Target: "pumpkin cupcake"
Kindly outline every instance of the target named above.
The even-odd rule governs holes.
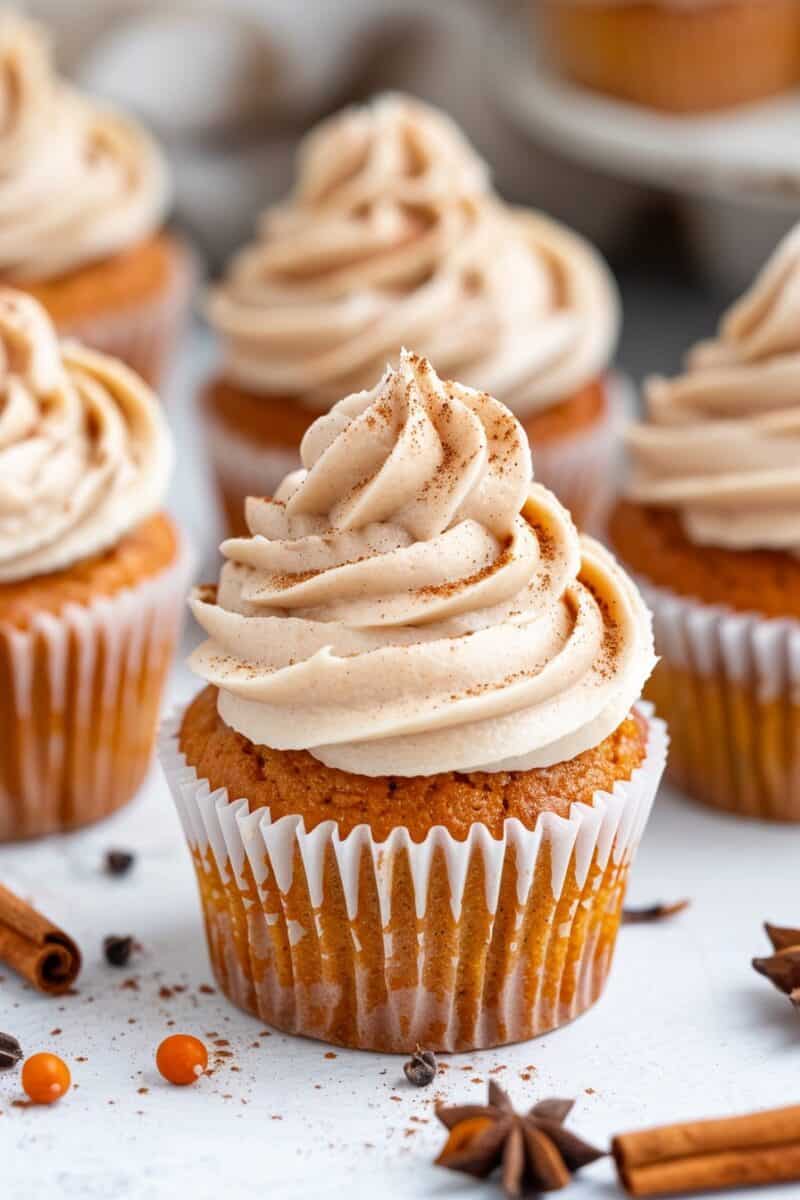
[[[73,342],[60,344],[47,313],[30,295],[0,287],[0,740],[0,842],[70,829],[105,816],[131,798],[144,775],[151,753],[162,687],[177,638],[188,575],[187,557],[176,529],[161,509],[172,461],[171,441],[155,395],[126,366]]]
[[[302,442],[302,469],[285,479],[272,498],[247,502],[248,536],[226,541],[219,585],[194,592],[192,611],[210,636],[191,661],[208,685],[164,733],[161,754],[194,857],[212,961],[221,987],[233,1001],[281,1029],[355,1047],[400,1052],[419,1044],[450,1051],[527,1039],[570,1020],[596,1000],[608,974],[630,862],[646,821],[665,759],[664,727],[635,703],[654,663],[649,615],[631,583],[601,546],[580,536],[555,496],[531,480],[531,453],[522,427],[507,409],[486,394],[439,380],[427,360],[404,352],[374,389],[349,396],[313,424]]]
[[[620,556],[639,577],[654,614],[657,648],[661,658],[648,691],[668,720],[672,738],[671,773],[693,798],[740,815],[800,822],[800,382],[800,226],[779,247],[750,292],[724,317],[717,340],[698,345],[689,355],[686,373],[673,380],[653,379],[646,385],[647,420],[631,430],[628,439],[633,468],[626,498],[617,505],[610,522],[611,541]]]
[[[38,26],[11,12],[0,12],[0,102],[5,116],[0,133],[0,280],[31,293],[47,310],[61,335],[73,336],[96,349],[122,359],[152,384],[157,384],[179,334],[188,307],[192,270],[185,245],[162,229],[169,198],[168,172],[161,152],[144,129],[126,117],[76,92],[55,75],[48,42]]]
[[[723,109],[771,97],[800,84],[800,6],[796,0],[535,0],[532,17],[545,54],[561,73],[581,85],[636,104],[671,113],[688,114]]]
[[[580,525],[595,519],[608,499],[609,460],[614,432],[607,373],[618,331],[618,305],[614,285],[604,264],[584,241],[541,214],[508,209],[491,190],[487,168],[448,117],[413,99],[391,94],[325,121],[305,139],[298,156],[296,188],[285,203],[263,214],[256,241],[239,254],[209,300],[207,312],[222,344],[223,366],[205,394],[211,456],[230,527],[241,532],[245,495],[269,493],[298,462],[297,448],[310,423],[342,395],[370,386],[406,342],[421,348],[439,371],[491,392],[516,412],[534,446],[537,476],[567,504]]]

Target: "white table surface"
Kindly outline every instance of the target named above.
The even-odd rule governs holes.
[[[567,1028],[521,1046],[446,1058],[448,1070],[430,1090],[414,1090],[403,1081],[400,1058],[344,1051],[280,1035],[258,1037],[264,1025],[198,988],[212,984],[190,862],[164,781],[155,767],[138,800],[109,822],[77,835],[0,849],[0,878],[64,924],[84,948],[85,963],[77,994],[60,1000],[40,998],[8,972],[0,971],[0,1029],[19,1037],[26,1053],[52,1048],[70,1062],[75,1087],[50,1109],[14,1107],[20,1095],[17,1073],[0,1074],[0,1198],[9,1200],[158,1200],[162,1198],[291,1200],[331,1196],[462,1199],[500,1192],[430,1165],[443,1135],[433,1116],[434,1097],[454,1102],[484,1098],[488,1077],[498,1078],[521,1107],[553,1094],[578,1097],[572,1127],[602,1145],[612,1134],[649,1124],[800,1102],[800,1019],[787,1000],[750,969],[750,957],[768,951],[760,920],[800,925],[800,829],[770,827],[713,816],[663,789],[636,865],[629,896],[631,904],[691,897],[692,909],[667,924],[622,928],[614,969],[605,995],[592,1011]],[[179,470],[171,505],[197,543],[206,578],[214,571],[217,530],[203,478],[202,454],[190,420],[193,383],[207,368],[209,347],[199,336],[190,341],[170,389],[170,409],[178,434]],[[196,1033],[209,1043],[225,1038],[233,1055],[192,1088],[173,1088],[161,1081],[154,1068],[154,1049],[164,1036],[177,1031]],[[565,1200],[619,1196],[608,1162],[591,1167],[563,1193]],[[143,948],[128,970],[114,970],[103,963],[102,939],[107,933],[134,934]],[[108,847],[131,848],[138,857],[131,875],[115,881],[99,869]],[[172,680],[169,703],[181,701],[197,686],[180,665]],[[800,1184],[781,1190],[737,1195],[800,1195]],[[163,999],[160,988],[186,988]]]

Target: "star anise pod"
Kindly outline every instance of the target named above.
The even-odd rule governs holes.
[[[771,956],[754,958],[752,962],[754,969],[770,980],[777,989],[787,994],[794,1005],[800,1009],[800,929],[776,926],[766,922],[764,927],[775,952]]]
[[[514,1198],[530,1193],[563,1189],[570,1181],[572,1173],[606,1155],[564,1128],[563,1124],[575,1102],[571,1100],[551,1099],[539,1102],[525,1115],[515,1113],[508,1095],[494,1081],[490,1081],[487,1105],[437,1106],[436,1115],[450,1132],[446,1144],[436,1160],[437,1164],[481,1178],[487,1177],[499,1166],[505,1196]]]

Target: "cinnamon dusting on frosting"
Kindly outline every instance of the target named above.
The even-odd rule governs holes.
[[[440,380],[426,361],[405,351],[375,389],[349,396],[311,426],[302,446],[303,469],[286,478],[274,501],[250,499],[246,511],[252,537],[227,540],[216,602],[196,592],[191,607],[210,638],[191,658],[193,668],[218,688],[221,718],[254,743],[278,749],[307,749],[325,764],[362,775],[422,775],[448,771],[498,771],[552,765],[598,744],[624,719],[654,664],[649,617],[633,586],[602,546],[579,537],[567,513],[550,493],[532,481],[530,450],[518,421],[491,396]]]

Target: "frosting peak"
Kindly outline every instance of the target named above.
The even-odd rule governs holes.
[[[583,241],[540,215],[519,213],[504,206],[491,189],[488,169],[450,119],[420,101],[389,94],[362,108],[348,108],[310,133],[299,151],[297,184],[288,200],[263,214],[255,242],[235,258],[224,281],[209,296],[209,318],[222,337],[228,375],[247,390],[290,397],[319,411],[342,395],[371,385],[387,360],[396,362],[402,344],[415,344],[444,372],[493,393],[522,415],[566,398],[607,368],[618,326],[616,295],[605,267]]]
[[[70,342],[60,343],[45,310],[31,296],[0,287],[0,584],[58,570],[104,550],[158,508],[166,491],[171,463],[171,441],[156,398],[141,380],[122,364]]]
[[[800,225],[783,240],[749,291],[723,316],[717,338],[697,345],[687,356],[687,371],[674,379],[652,378],[646,385],[647,421],[631,429],[628,440],[634,466],[628,492],[639,502],[678,509],[688,536],[698,544],[713,544],[734,549],[769,548],[800,550]]]
[[[73,91],[55,75],[47,40],[37,25],[7,10],[0,13],[0,271],[6,279],[27,280],[50,278],[127,248],[155,231],[163,219],[169,199],[165,163],[153,140],[137,124]]]
[[[223,542],[224,565],[216,593],[200,588],[191,608],[210,637],[191,659],[195,670],[218,687],[222,719],[254,742],[280,749],[307,749],[326,764],[367,775],[518,769],[553,764],[595,745],[616,728],[637,698],[654,662],[649,618],[635,589],[605,550],[580,537],[566,512],[548,490],[531,483],[530,451],[522,428],[506,408],[486,394],[439,379],[426,359],[405,352],[373,390],[349,396],[312,426],[302,444],[303,469],[287,477],[272,499],[248,499],[246,516],[252,536]]]

